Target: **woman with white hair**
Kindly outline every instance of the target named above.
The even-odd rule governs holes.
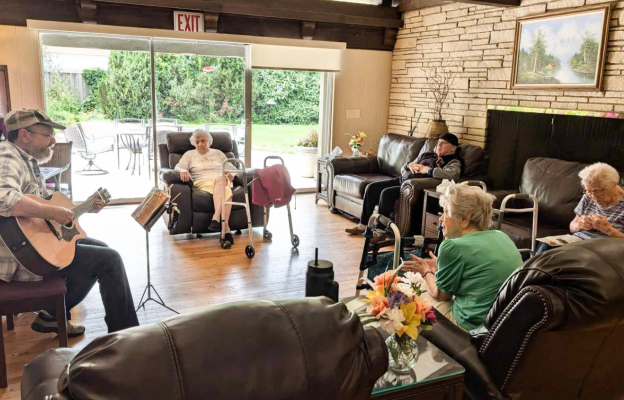
[[[189,140],[196,149],[187,151],[176,165],[175,170],[180,172],[180,177],[183,182],[193,181],[193,186],[200,190],[213,194],[214,214],[208,230],[212,232],[221,232],[220,216],[221,218],[223,191],[225,191],[225,201],[228,202],[232,200],[233,175],[226,174],[226,183],[222,180],[223,164],[227,159],[224,153],[219,150],[210,148],[214,138],[207,132],[198,128],[193,133]],[[225,223],[224,238],[233,244],[233,238],[228,224],[232,206],[225,205],[223,218]],[[227,170],[235,168],[232,164],[227,162]]]
[[[494,195],[485,193],[481,188],[460,184],[451,184],[439,201],[445,210],[440,220],[445,238],[440,247],[437,259],[431,252],[432,259],[426,260],[411,255],[412,260],[405,262],[404,269],[420,273],[425,280],[423,288],[428,291],[422,295],[429,300],[437,310],[455,324],[466,330],[474,329],[483,324],[485,317],[501,286],[516,268],[522,264],[522,259],[516,246],[506,234],[497,230],[488,230],[492,221]]]
[[[570,225],[570,230],[573,235],[583,240],[605,237],[624,238],[624,189],[619,186],[620,176],[616,169],[605,163],[597,162],[583,169],[579,174],[584,190],[584,194],[574,211],[576,215]],[[538,250],[538,254],[552,248],[544,242]]]

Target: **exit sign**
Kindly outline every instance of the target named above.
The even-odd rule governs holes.
[[[204,32],[204,13],[194,13],[188,12],[174,11],[174,30],[178,31],[195,32]]]

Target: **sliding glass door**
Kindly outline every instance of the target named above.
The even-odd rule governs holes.
[[[61,121],[69,128],[59,136],[59,141],[72,142],[71,172],[69,182],[60,182],[63,187],[71,187],[74,201],[83,201],[99,187],[106,187],[116,201],[126,202],[140,200],[158,181],[158,143],[164,143],[166,134],[173,131],[190,131],[198,128],[227,131],[237,143],[240,157],[249,163],[249,151],[246,146],[249,142],[250,114],[249,105],[251,77],[248,45],[189,40],[171,40],[151,38],[75,33],[41,32],[40,37],[46,110],[53,119]]]

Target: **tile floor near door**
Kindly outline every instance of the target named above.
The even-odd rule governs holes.
[[[218,304],[243,300],[304,298],[307,263],[314,258],[315,247],[319,247],[319,257],[334,262],[335,279],[340,283],[340,297],[353,295],[363,243],[363,239],[346,235],[344,229],[354,224],[342,216],[331,214],[324,202],[314,203],[314,194],[298,195],[296,210],[291,201],[294,229],[301,241],[298,251],[294,251],[290,243],[286,207],[271,211],[269,229],[273,234],[272,241],[262,241],[260,228],[254,228],[256,256],[250,261],[244,253],[247,236],[235,236],[236,243],[231,250],[222,250],[216,235],[206,236],[199,240],[186,235],[170,236],[160,220],[150,232],[150,251],[153,283],[167,304],[183,314]],[[125,264],[135,303],[138,303],[146,283],[146,264],[145,231],[129,216],[136,206],[107,207],[98,214],[86,214],[81,219],[81,224],[90,237],[101,239],[120,252]],[[56,347],[58,342],[54,334],[45,335],[33,332],[29,327],[36,315],[29,313],[17,316],[15,330],[7,333],[4,318],[3,325],[7,353],[9,388],[0,391],[0,400],[16,400],[20,398],[20,383],[24,365],[45,349]],[[70,347],[83,348],[96,337],[106,334],[103,305],[96,285],[86,300],[74,310],[74,322],[86,325],[86,336],[70,340]],[[141,324],[152,323],[174,315],[171,312],[151,302],[138,313]]]

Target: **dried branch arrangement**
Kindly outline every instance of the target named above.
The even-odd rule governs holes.
[[[450,68],[445,69],[443,68],[435,68],[435,67],[426,71],[427,78],[429,82],[427,86],[432,93],[435,99],[433,106],[434,115],[437,115],[436,120],[442,120],[442,108],[446,102],[450,87],[454,85],[457,81],[457,72]]]

